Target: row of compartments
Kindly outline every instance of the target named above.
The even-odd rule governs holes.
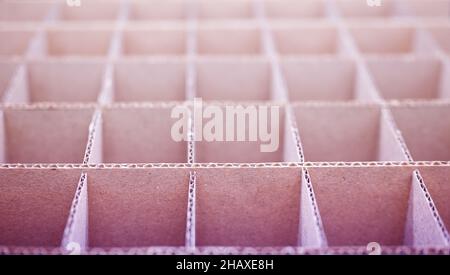
[[[84,169],[81,177],[81,169],[3,168],[0,173],[0,233],[0,244],[3,248],[11,246],[36,247],[72,247],[73,243],[79,244],[82,250],[89,248],[163,247],[204,246],[275,247],[295,246],[312,247],[365,246],[374,241],[383,246],[440,247],[449,245],[450,208],[448,202],[450,194],[450,166],[444,166],[362,166],[358,167],[316,167],[214,168],[120,168]]]
[[[387,101],[394,100],[444,100],[450,98],[450,61],[445,59],[422,57],[411,58],[388,57],[384,58],[366,58],[364,63],[368,69],[369,75],[351,58],[282,58],[279,62],[281,70],[275,70],[266,58],[199,58],[194,61],[180,58],[122,59],[108,66],[105,59],[29,60],[24,65],[20,61],[11,59],[0,60],[0,96],[5,103],[36,103],[40,102],[75,103],[100,102],[106,93],[110,102],[177,101],[191,100],[195,97],[205,100],[230,101],[257,101],[278,100],[287,94],[287,98],[290,102],[309,101],[373,101],[381,98]],[[284,85],[278,86],[277,71],[281,73]],[[111,88],[105,83],[112,83]]]
[[[329,2],[318,0],[263,0],[259,1],[249,0],[200,0],[190,1],[182,0],[148,1],[132,0],[128,1],[82,0],[80,7],[74,7],[66,4],[64,0],[52,2],[47,1],[23,2],[6,1],[0,4],[0,21],[43,21],[49,14],[52,7],[58,7],[57,20],[70,21],[86,21],[90,20],[105,21],[114,21],[120,18],[120,12],[127,8],[129,9],[128,16],[129,20],[184,20],[193,16],[199,19],[246,19],[255,17],[255,5],[264,9],[266,17],[272,19],[285,18],[315,18],[326,17],[331,6],[335,4],[338,14],[344,18],[377,18],[412,16],[419,17],[448,17],[450,13],[450,6],[447,0],[383,0],[380,6],[370,7],[367,1],[355,0],[335,0]]]
[[[403,161],[450,161],[450,108],[449,104],[392,105],[389,110],[373,104],[315,105],[302,104],[294,105],[287,113],[285,107],[278,105],[212,104],[202,103],[192,109],[192,105],[183,105],[188,115],[181,119],[177,109],[182,106],[177,104],[159,105],[113,105],[98,111],[89,106],[59,107],[55,106],[43,107],[4,107],[1,131],[2,137],[1,159],[3,163],[90,163],[187,163],[189,158],[198,163],[235,163],[312,162]],[[231,113],[238,105],[246,112],[241,115]],[[194,140],[187,138],[190,129],[197,134]],[[186,139],[178,138],[181,127]],[[227,119],[229,112],[234,120]],[[212,116],[206,116],[207,112],[212,112]],[[267,113],[262,112],[264,106]]]
[[[32,27],[21,26],[11,27],[3,26],[0,31],[0,56],[23,56],[27,54],[34,57],[101,56],[107,56],[113,46],[113,28],[106,25],[89,25],[89,27],[78,24],[48,26],[43,33],[37,34],[36,29]],[[354,23],[348,25],[349,32],[360,53],[364,55],[396,55],[429,54],[437,51],[450,52],[450,25],[442,23],[429,23],[424,25],[424,31],[402,22],[393,23],[379,22],[371,23]],[[270,28],[276,49],[282,55],[346,55],[350,50],[345,42],[342,34],[334,24],[323,22],[300,23],[284,23],[272,24]],[[160,55],[181,56],[189,53],[189,33],[187,25],[171,24],[127,24],[122,31],[118,32],[121,38],[119,55],[126,56],[149,56]],[[193,33],[196,41],[196,46],[194,50],[198,55],[264,55],[264,46],[260,28],[254,24],[241,22],[233,23],[220,23],[200,25]]]

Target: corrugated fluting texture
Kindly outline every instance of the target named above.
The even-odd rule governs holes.
[[[0,253],[15,254],[371,254],[450,254],[450,89],[450,0],[382,0],[378,7],[376,0],[103,0],[5,1],[0,5]],[[225,142],[225,129],[214,129],[216,140],[202,139],[203,127],[211,124],[211,110],[226,112],[229,107],[277,111],[278,115],[259,123],[258,137]],[[269,129],[278,131],[276,146],[269,153],[261,150],[270,140]],[[183,140],[173,139],[172,129],[179,123]],[[242,124],[249,137],[254,129],[249,111],[248,123]],[[173,111],[186,110],[186,118],[182,120]]]

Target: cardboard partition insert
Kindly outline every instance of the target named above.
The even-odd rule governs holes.
[[[143,106],[133,107],[113,107],[104,109],[102,113],[102,119],[96,127],[103,133],[99,137],[102,141],[97,145],[102,145],[102,154],[104,163],[147,163],[151,162],[162,163],[168,162],[175,163],[183,163],[187,162],[187,145],[186,141],[176,142],[171,135],[172,126],[179,120],[176,118],[171,118],[171,114],[173,106],[161,106],[148,107]],[[186,124],[185,129],[188,129]]]
[[[270,19],[283,19],[306,18],[316,18],[325,16],[325,6],[323,1],[311,0],[295,1],[297,0],[265,0],[264,3],[266,12],[266,16]]]
[[[448,17],[450,12],[449,9],[449,2],[446,0],[431,0],[427,1],[415,0],[402,0],[401,2],[407,9],[409,13],[415,16],[422,17]]]
[[[39,102],[96,102],[101,90],[103,73],[105,64],[101,61],[89,60],[60,60],[38,61],[30,61],[27,65],[27,76],[24,81],[28,83],[27,88],[27,97],[30,103]]]
[[[299,242],[298,238],[299,226],[299,212],[301,172],[299,168],[268,168],[206,169],[197,169],[196,194],[196,246],[249,246],[253,247],[268,246],[296,246]]]
[[[296,119],[305,158],[305,161],[319,162],[328,161],[396,161],[406,160],[400,145],[397,141],[392,127],[378,106],[374,105],[326,105],[318,106],[297,104],[294,108]]]
[[[186,98],[185,92],[186,84],[186,64],[184,60],[175,59],[137,60],[133,59],[131,60],[122,60],[115,63],[114,70],[114,100],[119,102],[126,101],[184,101]]]
[[[47,15],[50,11],[51,7],[54,3],[41,1],[36,2],[28,1],[2,1],[0,4],[0,21],[19,22],[23,22],[27,21],[31,22],[42,21]]]
[[[237,54],[256,55],[262,53],[261,45],[260,30],[253,26],[242,27],[240,24],[238,28],[237,27],[217,25],[210,25],[198,29],[198,39],[197,43],[198,47],[198,53],[201,55],[239,55]]]
[[[435,99],[443,96],[446,88],[443,84],[450,77],[439,60],[431,58],[416,58],[412,59],[406,58],[393,58],[376,59],[372,58],[367,61],[367,64],[376,88],[384,99],[389,100],[420,99]]]
[[[338,0],[337,3],[340,15],[346,18],[379,18],[392,17],[398,14],[395,9],[395,1],[389,0],[384,0],[380,6],[369,6],[366,1],[352,0]]]
[[[437,160],[448,161],[450,157],[450,106],[445,104],[441,105],[419,105],[413,106],[398,106],[391,108],[394,119],[403,137],[412,156],[415,161],[433,161]]]
[[[197,3],[197,16],[200,20],[205,19],[211,20],[232,19],[248,19],[252,17],[253,7],[253,2],[250,0],[218,0],[214,1],[204,0],[198,0]]]
[[[18,68],[18,63],[13,61],[0,61],[0,98],[3,99],[4,94],[6,91],[10,86],[12,82],[12,80]]]
[[[123,55],[130,56],[161,55],[184,55],[186,51],[186,34],[184,28],[176,26],[148,27],[145,25],[131,25],[126,27],[123,33]]]
[[[184,246],[185,242],[186,223],[188,199],[188,192],[189,172],[184,169],[127,169],[93,170],[88,172],[87,180],[88,184],[89,238],[89,247],[137,247],[160,246]]]
[[[445,51],[448,54],[450,54],[450,25],[445,25],[441,26],[438,26],[430,27],[427,29],[432,35],[434,39],[437,43],[441,50]]]
[[[34,32],[30,29],[2,29],[0,32],[0,41],[3,41],[0,45],[0,57],[4,57],[21,56],[25,55]]]
[[[120,2],[119,0],[89,0],[82,4],[78,7],[72,7],[68,5],[61,5],[59,19],[65,21],[115,21],[118,17]]]
[[[89,108],[77,108],[69,109],[47,108],[26,109],[4,108],[3,113],[4,119],[3,123],[4,139],[6,152],[3,153],[5,157],[4,162],[9,163],[82,163],[88,139],[89,125],[92,116],[93,110]]]
[[[181,20],[187,18],[187,7],[188,9],[187,1],[181,0],[170,0],[160,1],[152,0],[148,1],[132,0],[130,3],[130,7],[129,20],[136,21],[164,20]]]
[[[0,238],[0,245],[10,246],[41,247],[60,247],[63,236],[63,233],[67,222],[72,201],[74,198],[78,182],[80,178],[80,171],[75,169],[62,169],[58,170],[42,169],[2,169],[0,176],[0,185],[2,192],[0,192]]]

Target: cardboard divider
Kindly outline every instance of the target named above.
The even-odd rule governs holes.
[[[436,217],[440,223],[442,229],[446,238],[448,244],[450,242],[450,238],[448,230],[450,227],[450,208],[448,203],[448,199],[450,194],[450,166],[439,166],[433,167],[430,166],[426,167],[421,167],[418,169],[423,178],[427,190],[431,196],[430,198],[431,202],[435,208],[435,213]]]
[[[200,97],[204,100],[223,100],[244,101],[269,100],[271,95],[270,91],[271,87],[271,73],[269,63],[262,59],[243,58],[237,59],[211,59],[201,59],[196,63],[197,75],[197,86],[196,97]]]
[[[187,1],[181,0],[174,0],[158,1],[152,0],[148,1],[134,0],[130,0],[130,14],[129,19],[132,21],[166,20],[181,20],[186,19],[187,15],[187,8],[188,4]]]
[[[387,122],[380,109],[377,105],[367,104],[348,104],[344,105],[336,104],[320,105],[297,104],[293,108],[298,126],[304,154],[305,160],[309,162],[324,161],[396,161],[405,160],[406,156],[397,140],[397,138]]]
[[[197,34],[198,55],[257,55],[262,53],[260,32],[256,27],[247,25],[243,26],[239,25],[238,26],[214,25],[207,25],[198,29]]]
[[[438,98],[443,91],[444,87],[440,83],[446,78],[450,78],[450,74],[446,75],[442,64],[439,60],[431,58],[401,58],[392,57],[388,58],[377,59],[373,58],[367,60],[367,65],[375,85],[381,96],[386,100],[424,99],[433,99]]]
[[[0,99],[3,100],[5,92],[9,88],[12,83],[18,69],[18,62],[13,61],[1,60],[0,61]]]
[[[280,55],[333,55],[341,53],[344,51],[341,39],[337,28],[330,25],[321,23],[315,24],[305,24],[301,25],[289,24],[273,24],[271,30],[276,48]]]
[[[381,5],[377,6],[369,6],[367,1],[353,0],[337,0],[336,2],[339,10],[339,14],[344,18],[380,18],[393,17],[397,15],[398,11],[396,10],[395,1],[391,0],[383,0]]]
[[[225,103],[221,104],[211,103],[212,104],[203,103],[203,107],[194,107],[194,128],[196,141],[195,146],[195,161],[203,163],[213,162],[226,163],[240,163],[249,162],[253,163],[266,162],[284,162],[283,156],[284,146],[287,146],[296,152],[296,145],[293,140],[287,140],[290,144],[284,145],[285,118],[285,111],[283,107],[276,104],[254,103]],[[203,111],[203,117],[197,116],[196,108]]]
[[[160,55],[182,55],[186,54],[186,29],[178,26],[171,26],[151,27],[144,25],[130,25],[124,29],[122,45],[123,45],[123,55],[128,56]]]
[[[286,58],[281,60],[281,64],[289,95],[290,102],[301,101],[349,101],[357,99],[358,94],[367,92],[367,87],[361,86],[357,86],[357,79],[359,76],[355,63],[349,59],[316,59],[311,58],[307,59],[303,58]],[[358,93],[357,89],[361,89]]]
[[[71,60],[68,59],[64,60],[30,61],[27,65],[27,78],[25,81],[28,83],[27,88],[28,98],[30,103],[39,102],[96,102],[101,89],[102,79],[105,63],[100,60]]]
[[[46,16],[49,12],[51,8],[54,3],[47,1],[3,1],[0,5],[0,21],[17,22],[17,21],[22,22],[28,21],[33,22],[42,21]]]
[[[442,50],[448,54],[450,54],[450,25],[446,24],[448,25],[434,26],[427,28],[427,31],[430,32],[433,38],[437,43],[441,50]]]
[[[371,24],[353,23],[349,25],[349,29],[355,43],[360,53],[364,55],[378,55],[421,54],[428,55],[432,49],[433,45],[427,36],[410,25],[398,23],[384,24],[377,22]]]
[[[112,29],[108,27],[90,25],[88,29],[85,27],[78,25],[77,26],[55,27],[47,27],[45,39],[41,46],[45,55],[57,57],[76,56],[107,56],[112,36]]]
[[[0,57],[24,56],[31,42],[31,39],[34,33],[33,30],[28,28],[29,29],[4,29],[0,30],[0,41],[3,41],[0,45]]]
[[[223,19],[248,19],[253,16],[252,11],[253,11],[252,7],[253,1],[251,0],[217,0],[213,1],[205,0],[196,1],[197,14],[197,18],[201,20],[204,19],[222,20]]]
[[[175,132],[183,130],[187,135],[187,123],[188,117],[176,116],[178,113],[172,118],[172,110],[177,106],[181,107],[181,105],[153,106],[144,107],[146,105],[136,106],[128,106],[108,107],[102,111],[102,124],[98,125],[102,128],[102,161],[105,163],[149,163],[153,162],[160,163],[185,163],[187,160],[187,140],[175,141],[171,134],[173,127]]]
[[[188,192],[189,172],[184,169],[156,168],[154,169],[106,169],[88,171],[89,247],[138,247],[161,246],[185,246],[186,218],[188,199]]]
[[[282,19],[290,18],[288,19],[309,18],[315,18],[325,16],[325,6],[324,1],[312,0],[304,0],[300,1],[292,0],[264,0],[266,15],[269,19]]]
[[[244,168],[234,169],[220,168],[214,169],[200,169],[195,170],[197,176],[196,187],[196,246],[249,246],[253,247],[270,246],[294,246],[298,245],[299,220],[300,212],[299,212],[301,172],[298,168]]]
[[[450,106],[446,104],[441,105],[425,104],[419,105],[392,106],[391,109],[394,119],[401,133],[412,156],[415,161],[439,160],[446,161],[450,160]]]
[[[440,17],[448,19],[449,14],[450,16],[449,2],[446,0],[431,0],[427,1],[417,0],[400,0],[401,4],[405,6],[409,13],[414,16],[421,17],[432,17],[436,18]]]
[[[62,108],[36,108],[32,109],[8,108],[3,109],[4,115],[6,154],[5,162],[10,163],[82,163],[88,135],[88,129],[93,110],[88,107],[63,109]]]
[[[419,201],[425,202],[427,200],[424,194],[416,194],[410,197],[412,187],[414,179],[413,173],[414,167],[400,167],[375,166],[358,168],[344,167],[324,167],[308,168],[327,240],[329,246],[365,246],[372,242],[376,242],[382,246],[408,245],[410,246],[427,244],[440,246],[445,245],[442,238],[442,234],[434,234],[440,230],[427,203],[419,205]],[[415,206],[413,216],[409,212],[409,206],[412,202]],[[415,236],[411,239],[411,232],[415,232]]]
[[[68,218],[72,200],[76,191],[78,181],[80,177],[80,171],[76,169],[8,169],[2,169],[0,176],[0,185],[2,192],[0,192],[0,232],[0,245],[10,246],[39,247],[60,247],[65,226]]]
[[[114,65],[114,101],[182,101],[186,99],[185,89],[186,85],[186,60],[177,59],[136,60],[135,59],[117,61]]]
[[[121,1],[119,0],[88,0],[90,1],[85,1],[78,7],[74,7],[67,5],[61,5],[60,9],[59,20],[66,21],[115,21],[117,18],[119,13],[119,9]]]

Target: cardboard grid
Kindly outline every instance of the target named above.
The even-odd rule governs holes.
[[[381,7],[368,7],[365,1],[353,0],[319,1],[267,0],[187,1],[89,0],[77,8],[67,6],[64,1],[0,1],[0,89],[1,103],[0,152],[0,253],[33,253],[232,254],[357,254],[370,253],[366,245],[377,241],[385,254],[450,253],[450,208],[447,202],[450,191],[450,29],[448,1],[402,0],[384,1]],[[194,98],[203,98],[203,104],[280,106],[280,148],[273,153],[260,153],[260,142],[208,142],[195,140],[195,119],[188,120],[189,141],[176,143],[170,136],[172,107],[183,105],[192,106]]]

